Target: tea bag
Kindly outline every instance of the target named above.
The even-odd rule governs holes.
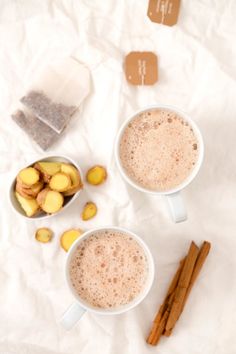
[[[90,91],[90,83],[89,70],[83,65],[72,58],[67,58],[62,61],[49,65],[32,84],[27,93],[20,101],[32,112],[32,114],[59,134],[63,131],[69,122],[72,116]]]
[[[43,150],[47,150],[47,148],[51,146],[59,137],[60,135],[57,133],[47,125],[38,119],[32,114],[30,112],[26,112],[26,109],[24,112],[21,110],[17,110],[13,115],[12,113],[12,118],[22,130],[24,130],[28,136],[32,138]]]

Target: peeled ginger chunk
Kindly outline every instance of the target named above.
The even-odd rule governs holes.
[[[32,198],[31,199],[25,198],[22,196],[17,192],[15,192],[15,194],[16,198],[27,216],[30,217],[34,215],[35,215],[39,208],[39,204],[37,203],[36,199]]]
[[[78,229],[72,229],[65,231],[61,236],[60,241],[61,247],[67,252],[70,248],[72,244],[73,244],[75,240],[79,238],[83,232],[82,230]]]
[[[45,162],[42,161],[37,163],[37,167],[43,172],[49,175],[50,176],[52,176],[57,173],[60,172],[61,164],[62,163],[56,162],[49,162],[45,161]]]
[[[86,203],[82,212],[82,220],[86,221],[94,217],[97,213],[97,208],[96,204],[92,202],[87,202],[89,203]]]
[[[19,178],[22,183],[27,186],[31,186],[38,182],[40,177],[39,173],[36,169],[32,167],[28,167],[21,170],[18,175]]]
[[[89,169],[86,175],[86,181],[92,185],[99,185],[106,181],[107,175],[106,169],[102,166],[98,165]]]
[[[36,230],[35,237],[36,240],[43,243],[47,243],[48,242],[52,239],[53,233],[49,228],[40,228]]]
[[[38,194],[37,199],[38,202],[43,211],[44,211],[49,214],[52,214],[58,212],[62,207],[64,201],[64,197],[63,196],[60,192],[51,190],[49,188],[45,188]]]
[[[51,177],[49,184],[49,187],[53,190],[60,192],[63,192],[68,190],[71,186],[71,181],[70,176],[64,173],[60,172],[61,173],[57,173]]]

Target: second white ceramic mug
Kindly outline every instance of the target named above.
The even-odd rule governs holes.
[[[152,285],[154,278],[154,263],[152,255],[148,247],[142,239],[131,231],[125,229],[120,227],[111,226],[107,227],[97,228],[86,232],[75,241],[69,251],[67,257],[65,268],[65,274],[66,282],[70,291],[74,297],[76,301],[69,307],[63,315],[60,322],[64,328],[68,330],[72,328],[85,312],[88,311],[98,314],[103,315],[115,315],[123,313],[137,306],[147,295]],[[142,248],[146,256],[148,265],[148,274],[146,282],[144,287],[141,293],[129,303],[120,307],[108,309],[98,308],[92,306],[79,297],[72,285],[69,273],[70,262],[73,255],[78,246],[81,242],[95,233],[99,231],[105,231],[108,230],[117,231],[131,236]]]
[[[204,148],[203,139],[200,130],[191,118],[187,114],[175,107],[167,105],[153,105],[140,110],[127,119],[123,124],[120,129],[117,136],[115,144],[115,156],[118,167],[121,174],[126,181],[132,186],[138,190],[145,193],[162,196],[166,196],[169,206],[170,212],[174,222],[181,222],[187,220],[187,213],[185,205],[182,197],[180,193],[196,176],[201,166],[203,160],[204,152]],[[179,185],[177,187],[167,191],[162,192],[150,190],[146,189],[139,185],[128,176],[125,171],[120,160],[120,155],[119,151],[120,147],[120,141],[125,129],[130,122],[139,114],[148,111],[153,110],[158,109],[169,110],[175,112],[187,122],[191,127],[198,141],[198,145],[199,153],[197,161],[190,175]]]

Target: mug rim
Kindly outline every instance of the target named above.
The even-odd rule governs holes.
[[[170,195],[179,192],[191,183],[198,173],[202,164],[204,156],[204,143],[202,135],[200,130],[196,123],[192,119],[187,113],[176,107],[171,105],[157,104],[153,105],[147,106],[145,108],[138,110],[127,118],[120,127],[116,137],[115,144],[115,157],[116,163],[121,174],[125,181],[129,184],[134,188],[142,192],[153,195],[160,195],[158,196]],[[142,113],[153,109],[160,109],[169,110],[174,112],[178,114],[182,118],[189,123],[194,132],[199,144],[199,153],[196,164],[190,174],[182,183],[175,187],[171,189],[164,191],[157,191],[145,188],[140,185],[130,178],[124,169],[121,162],[120,155],[119,151],[120,141],[126,128],[131,121],[137,116]]]
[[[87,231],[78,238],[72,245],[68,252],[66,260],[64,272],[67,285],[71,293],[75,299],[78,304],[84,309],[91,312],[102,315],[115,315],[124,313],[132,309],[141,303],[145,299],[149,292],[153,284],[155,274],[155,270],[154,261],[152,254],[149,248],[142,238],[133,232],[125,228],[116,226],[106,226],[102,227],[94,228]],[[82,300],[80,296],[76,293],[71,283],[69,272],[69,267],[71,258],[75,250],[82,241],[90,236],[96,232],[102,231],[109,230],[119,231],[129,235],[135,239],[140,245],[144,251],[147,258],[148,266],[148,278],[143,290],[134,300],[127,304],[116,308],[111,309],[97,308]]]
[[[69,163],[73,165],[78,169],[80,176],[82,184],[83,184],[83,176],[81,168],[77,162],[76,162],[71,158],[65,155],[45,155],[40,157],[36,160],[33,160],[20,168],[14,178],[11,180],[9,189],[8,198],[13,211],[18,215],[19,215],[27,220],[39,220],[51,218],[51,217],[56,216],[61,213],[75,201],[78,197],[81,192],[82,189],[80,189],[73,195],[72,195],[70,200],[57,212],[53,214],[47,214],[37,215],[30,217],[29,217],[22,211],[22,212],[16,208],[14,204],[15,204],[16,198],[14,194],[14,189],[16,181],[16,178],[18,173],[21,169],[29,167],[34,164],[38,162],[45,161],[51,161],[52,158],[55,161]],[[59,159],[63,160],[65,161],[59,161],[61,160]]]

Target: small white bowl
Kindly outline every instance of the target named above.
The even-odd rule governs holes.
[[[26,218],[27,219],[33,219],[31,220],[40,219],[45,219],[57,215],[67,208],[79,195],[81,191],[81,189],[77,191],[74,195],[66,197],[62,208],[57,212],[53,214],[47,214],[44,212],[39,213],[34,216],[30,217],[27,216],[21,207],[15,196],[15,191],[16,177],[15,177],[11,184],[9,192],[10,205],[11,204],[14,211],[18,214]],[[37,162],[44,161],[57,162],[61,162],[68,163],[73,165],[78,169],[81,179],[81,180],[83,184],[82,172],[80,166],[74,161],[70,158],[66,156],[47,156],[40,159],[38,159],[32,162],[26,166],[23,166],[22,169],[33,165]]]

